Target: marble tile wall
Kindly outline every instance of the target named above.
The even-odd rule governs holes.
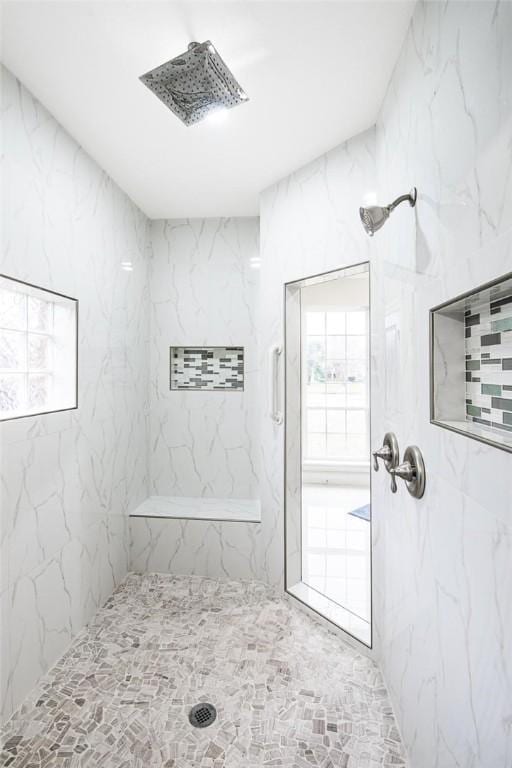
[[[282,338],[282,282],[369,258],[371,262],[372,324],[372,444],[377,445],[386,431],[395,430],[403,452],[407,444],[419,444],[424,454],[428,479],[425,497],[417,502],[401,486],[396,496],[390,493],[388,475],[380,472],[373,481],[375,649],[390,692],[412,768],[501,768],[512,763],[512,630],[510,604],[512,586],[512,456],[429,423],[428,309],[509,271],[512,260],[512,78],[512,4],[477,2],[418,2],[375,131],[356,138],[284,179],[261,195],[262,292],[272,310],[262,318],[263,347]],[[264,464],[263,517],[268,535],[264,567],[270,581],[279,581],[282,562],[282,429],[265,423],[263,435]],[[356,207],[373,198],[386,203],[415,184],[420,192],[417,208],[399,207],[374,239],[364,239]]]
[[[512,263],[512,43],[512,4],[505,2],[420,2],[417,6],[377,124],[378,195],[386,202],[415,183],[420,193],[416,210],[397,211],[375,239],[376,319],[385,374],[395,368],[401,373],[384,392],[384,407],[376,410],[374,423],[380,435],[391,428],[398,435],[402,451],[411,442],[422,448],[428,475],[427,493],[418,503],[401,488],[396,497],[389,494],[385,475],[376,476],[375,622],[380,660],[413,768],[451,767],[502,768],[512,762],[512,655],[512,629],[510,603],[512,584],[512,455],[428,423],[428,309],[506,273]]]
[[[128,511],[147,495],[146,461],[147,339],[146,263],[147,219],[17,80],[2,68],[2,246],[0,272],[76,297],[80,303],[79,340],[79,410],[0,423],[0,528],[1,706],[3,718],[10,714],[126,574],[129,561]]]
[[[283,573],[283,429],[269,420],[267,401],[253,411],[251,398],[236,412],[220,398],[217,411],[197,400],[208,394],[168,392],[168,346],[190,344],[189,328],[197,328],[200,344],[244,344],[247,350],[246,392],[267,392],[269,346],[283,340],[283,282],[369,259],[371,263],[372,319],[372,444],[391,428],[403,447],[414,442],[423,449],[428,475],[427,493],[418,503],[401,488],[394,497],[384,472],[374,479],[374,609],[376,650],[413,768],[502,768],[512,762],[512,694],[510,598],[512,591],[512,456],[430,424],[428,410],[428,308],[509,271],[512,257],[512,47],[512,4],[505,2],[418,2],[376,127],[322,156],[263,193],[261,201],[261,277],[240,256],[257,253],[257,220],[157,221],[152,226],[151,295],[150,488],[145,490],[144,437],[144,289],[142,280],[146,220],[9,75],[2,110],[12,139],[13,157],[7,159],[7,181],[12,190],[5,213],[5,270],[57,289],[81,297],[83,411],[78,420],[69,414],[44,417],[25,427],[2,426],[2,469],[10,484],[2,486],[2,547],[12,555],[2,558],[2,616],[12,628],[2,639],[2,656],[10,660],[2,692],[6,712],[60,652],[127,567],[125,510],[144,495],[208,495],[252,497],[261,474],[262,522],[257,541],[242,545],[231,522],[225,536],[209,523],[171,521],[179,529],[162,532],[170,521],[138,521],[132,542],[133,559],[150,569],[170,562],[171,545],[184,565],[188,554],[205,558],[214,545],[229,557],[241,552],[250,571],[279,586]],[[372,241],[364,234],[357,211],[360,202],[389,201],[415,184],[420,192],[416,210],[401,206]],[[134,263],[134,272],[117,271],[126,257]],[[258,320],[258,283],[266,308]],[[248,337],[240,339],[240,317]],[[159,343],[172,327],[174,338]],[[192,543],[180,551],[180,537]],[[228,565],[224,576],[241,567]]]
[[[150,495],[242,499],[259,498],[259,440],[260,404],[258,342],[259,305],[259,220],[255,218],[153,221],[151,225],[150,295],[151,328],[149,475]],[[139,519],[131,521],[133,566],[175,573],[193,573],[205,576],[249,577],[258,573],[260,525],[251,523],[214,523],[191,521]],[[169,347],[191,344],[201,346],[240,346],[244,348],[244,390],[237,392],[169,390]]]
[[[283,342],[283,284],[287,282],[369,260],[371,252],[371,242],[364,233],[359,220],[358,208],[362,200],[370,201],[375,193],[375,132],[371,129],[307,165],[264,192],[261,197],[261,294],[265,302],[265,311],[261,315],[261,345],[260,350],[261,392],[268,393],[269,361],[268,350],[274,344]],[[283,583],[284,568],[283,473],[284,429],[269,419],[270,403],[266,402],[261,427],[262,453],[262,541],[261,573],[267,582],[277,585]],[[296,455],[296,448],[289,440],[286,448],[288,457]],[[296,569],[297,559],[296,547],[292,544],[290,550]],[[372,361],[374,377],[380,376],[375,356]],[[293,382],[287,377],[288,397],[293,391]],[[298,484],[290,475],[289,491]],[[282,408],[284,392],[280,392],[280,403]],[[293,410],[289,402],[288,414]]]

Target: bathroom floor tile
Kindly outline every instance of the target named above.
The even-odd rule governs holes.
[[[377,666],[294,606],[290,599],[260,583],[223,581],[184,576],[130,574],[2,730],[0,766],[8,768],[60,766],[68,768],[253,768],[268,766],[279,768],[375,768],[379,766],[406,766],[390,703]],[[192,728],[187,717],[192,704],[206,700],[217,706],[217,720],[205,729]]]

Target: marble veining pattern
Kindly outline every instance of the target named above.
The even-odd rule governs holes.
[[[259,324],[259,219],[228,219],[154,221],[151,225],[150,290],[150,335],[149,492],[152,497],[207,499],[212,505],[230,498],[235,506],[238,499],[250,500],[257,505],[261,488],[261,451],[259,437],[262,412],[258,348]],[[131,518],[131,562],[134,569],[235,578],[263,578],[260,526],[250,522],[209,522],[197,520],[163,520]],[[169,346],[186,346],[191,340],[200,347],[239,346],[244,350],[243,391],[169,391]]]
[[[268,349],[274,344],[283,342],[283,284],[288,282],[369,260],[370,255],[369,240],[364,234],[355,207],[363,200],[368,200],[375,183],[375,131],[371,129],[308,164],[264,192],[261,197],[261,268],[260,291],[265,303],[265,311],[261,313],[260,350],[260,387],[263,394],[268,392],[269,364]],[[262,458],[262,549],[261,566],[262,576],[271,584],[282,584],[284,570],[283,513],[283,455],[284,429],[265,417],[261,424]],[[287,457],[295,457],[299,448],[297,442],[289,439],[287,443]],[[296,388],[288,376],[289,415]],[[296,549],[294,557],[295,572],[300,559]],[[281,383],[280,404],[284,403],[284,388]],[[270,412],[270,402],[266,400],[264,412]],[[289,489],[297,489],[296,477]],[[375,375],[376,358],[372,362]],[[283,371],[281,366],[280,377],[283,382]]]
[[[420,195],[414,212],[397,210],[371,243],[376,290],[373,294],[373,317],[378,338],[374,347],[387,377],[399,372],[371,415],[378,440],[389,429],[397,434],[401,447],[416,443],[422,450],[427,471],[427,492],[418,503],[402,489],[394,496],[384,475],[374,475],[375,538],[374,559],[374,614],[378,655],[413,768],[503,768],[512,764],[512,619],[510,598],[512,586],[512,455],[429,423],[429,309],[510,272],[512,256],[512,78],[512,4],[508,2],[418,2],[377,123],[378,199],[385,202],[415,184]],[[386,339],[381,331],[389,325],[396,327],[396,336]]]
[[[283,282],[355,262],[371,260],[372,330],[371,336],[372,444],[378,446],[387,430],[396,432],[401,446],[417,443],[423,452],[428,474],[428,491],[419,503],[401,489],[393,496],[385,473],[374,476],[373,487],[375,648],[393,703],[413,768],[503,768],[512,764],[512,696],[510,596],[512,589],[512,458],[509,454],[429,424],[429,309],[510,271],[512,260],[512,78],[512,4],[508,2],[423,2],[419,0],[374,131],[354,139],[299,170],[266,191],[261,198],[262,292],[270,309],[262,319],[263,347],[282,338],[280,303]],[[281,574],[282,430],[266,423],[263,430],[263,473],[264,567],[273,582]],[[373,239],[366,238],[357,216],[357,206],[373,202],[386,203],[415,184],[420,195],[415,210],[400,207]]]
[[[151,495],[226,498],[258,498],[259,485],[258,420],[260,416],[258,382],[258,316],[259,272],[250,265],[258,253],[259,223],[257,219],[227,219],[155,221],[151,223],[150,293],[150,410],[149,468]],[[169,346],[184,347],[192,342],[199,347],[240,346],[244,348],[244,392],[169,391]]]
[[[399,736],[383,682],[377,667],[292,605],[286,598],[259,582],[235,582],[152,574],[130,574],[56,665],[24,702],[3,731],[1,761],[5,768],[65,766],[69,768],[239,768],[369,768],[406,766]],[[206,729],[194,729],[188,722],[189,709],[198,701],[210,701],[218,710],[217,721]]]
[[[146,468],[146,408],[148,381],[146,275],[147,219],[29,92],[6,70],[1,68],[2,128],[2,211],[0,272],[79,299],[79,410],[3,422],[0,426],[0,697],[2,716],[7,718],[124,577],[129,565],[129,511],[148,495]]]

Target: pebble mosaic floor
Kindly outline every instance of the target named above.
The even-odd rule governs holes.
[[[290,599],[257,582],[232,582],[182,576],[130,574],[2,730],[1,768],[97,768],[370,768],[406,765],[389,700],[377,667],[295,606]],[[200,701],[209,701],[217,707],[217,720],[205,729],[192,728],[187,718],[191,706]]]

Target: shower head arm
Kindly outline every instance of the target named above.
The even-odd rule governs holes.
[[[397,206],[403,202],[408,201],[413,208],[416,204],[417,192],[415,187],[413,187],[409,194],[402,195],[395,199],[388,207],[388,211],[391,213]]]

